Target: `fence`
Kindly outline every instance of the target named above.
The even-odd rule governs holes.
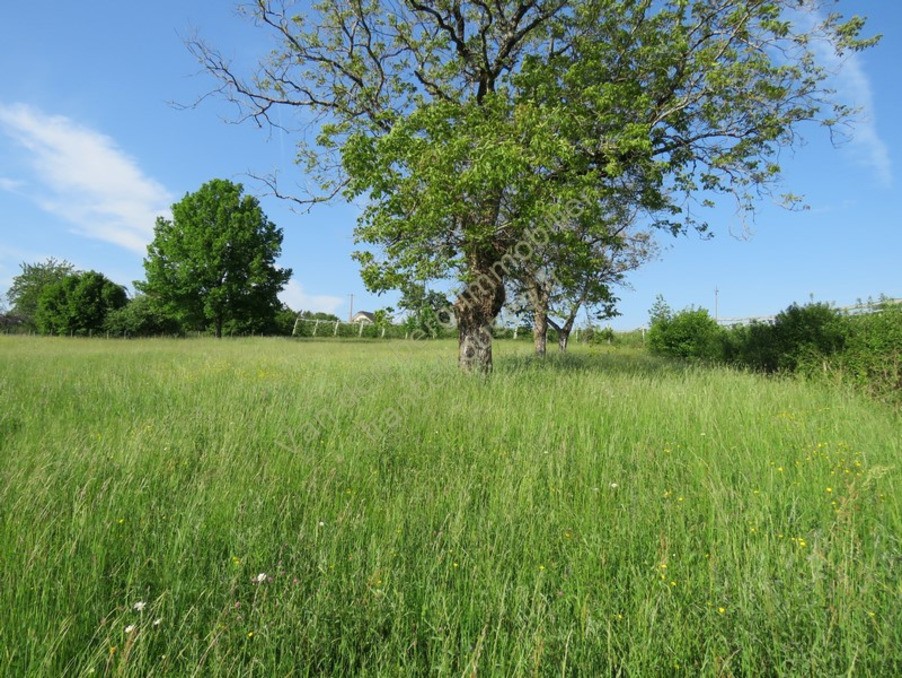
[[[892,299],[888,298],[875,301],[860,302],[856,304],[848,306],[835,308],[841,313],[848,315],[857,315],[871,313],[879,313],[881,310],[880,306],[884,304],[898,304],[902,303],[902,298],[898,298]],[[740,318],[718,318],[717,321],[721,326],[730,327],[755,323],[772,323],[776,318],[775,314],[770,316],[763,316]]]

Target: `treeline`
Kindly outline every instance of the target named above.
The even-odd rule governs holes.
[[[674,313],[660,297],[652,309],[648,340],[648,350],[659,355],[721,363],[767,373],[799,374],[850,384],[881,400],[902,406],[902,304],[888,300],[878,302],[855,314],[844,313],[824,303],[793,304],[778,314],[772,322],[758,322],[726,328],[719,325],[705,309],[690,308]]]
[[[21,264],[21,269],[7,293],[10,311],[0,315],[0,331],[11,333],[33,333],[62,336],[93,336],[138,337],[183,336],[200,333],[214,333],[215,329],[186,315],[171,310],[149,295],[140,293],[129,299],[125,288],[96,271],[79,271],[69,262],[51,258],[42,262]],[[306,311],[298,312],[283,304],[275,312],[248,314],[232,317],[223,323],[222,335],[291,335],[298,319],[329,321],[338,321],[337,315]]]
[[[133,283],[140,294],[130,301],[125,289],[97,271],[78,271],[70,262],[51,259],[40,263],[23,265],[7,295],[12,311],[3,317],[4,328],[58,335],[91,335],[101,333],[134,336],[172,335],[207,331],[218,337],[227,334],[288,334],[297,315],[277,298],[293,271],[275,265],[281,251],[283,232],[265,216],[256,198],[244,194],[241,184],[214,178],[172,206],[172,219],[157,217],[153,237],[144,260],[145,279]]]

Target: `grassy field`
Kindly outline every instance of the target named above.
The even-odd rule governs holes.
[[[524,344],[498,343],[495,374],[487,380],[457,374],[454,342],[322,342],[267,339],[106,341],[0,337],[0,675],[665,675],[899,675],[902,671],[902,519],[899,487],[902,426],[899,416],[862,398],[810,384],[662,363],[640,354],[580,348],[566,360],[532,361]]]

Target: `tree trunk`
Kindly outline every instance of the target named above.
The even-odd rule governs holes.
[[[223,320],[221,317],[217,317],[215,321],[215,328],[214,326],[215,337],[218,339],[222,337],[223,324]]]
[[[566,352],[567,350],[569,339],[570,329],[562,329],[558,331],[558,344],[560,352]]]
[[[547,351],[547,334],[548,328],[547,315],[544,311],[534,310],[533,334],[534,338],[534,347],[536,356],[544,358]]]
[[[533,309],[533,333],[535,354],[539,357],[545,357],[547,349],[547,336],[549,324],[548,312],[548,296],[547,292],[541,284],[535,282],[530,286],[529,293],[530,299]]]
[[[563,325],[559,325],[552,320],[550,322],[558,334],[558,344],[560,352],[566,352],[569,344],[569,337],[574,327],[577,314],[582,303],[582,298],[577,303],[571,306],[570,312]]]
[[[504,303],[505,293],[503,280],[492,271],[491,265],[471,265],[472,281],[454,303],[458,323],[459,341],[459,368],[465,371],[486,374],[490,373],[493,367],[492,348],[492,326],[495,319]]]

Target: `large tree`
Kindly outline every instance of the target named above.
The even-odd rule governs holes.
[[[41,333],[64,335],[74,334],[83,335],[103,331],[108,314],[124,307],[128,300],[124,287],[113,282],[97,271],[88,271],[68,275],[60,280],[47,286],[42,289],[35,314],[35,324]]]
[[[243,331],[264,331],[275,324],[275,316],[281,307],[277,296],[291,276],[291,270],[278,268],[274,262],[280,254],[283,234],[265,215],[255,197],[243,194],[243,186],[226,180],[213,179],[172,206],[172,220],[158,217],[153,238],[144,261],[147,280],[136,284],[152,301],[194,328],[211,328],[218,338],[226,327]]]
[[[23,262],[20,266],[21,272],[13,278],[12,284],[7,293],[7,299],[11,305],[10,314],[22,319],[26,323],[33,327],[40,297],[44,289],[76,273],[74,265],[65,260],[59,261],[52,257],[40,262],[31,264]]]
[[[780,178],[777,150],[794,142],[800,124],[812,121],[834,126],[851,112],[832,99],[818,55],[864,48],[874,41],[859,39],[864,21],[822,10],[835,2],[785,0],[323,0],[313,5],[255,0],[254,21],[272,31],[278,42],[253,76],[245,77],[216,51],[197,41],[191,45],[208,70],[220,79],[222,91],[259,123],[285,123],[272,112],[283,107],[298,110],[303,124],[317,126],[318,135],[301,134],[300,156],[324,192],[299,200],[319,200],[339,195],[367,199],[356,237],[371,248],[357,254],[366,284],[375,291],[396,288],[405,282],[455,277],[465,285],[455,301],[462,368],[491,370],[491,324],[505,301],[505,280],[552,225],[567,221],[575,203],[584,222],[604,227],[608,206],[620,200],[649,214],[656,225],[678,232],[708,226],[691,208],[693,198],[706,205],[711,194],[733,194],[744,210]]]

